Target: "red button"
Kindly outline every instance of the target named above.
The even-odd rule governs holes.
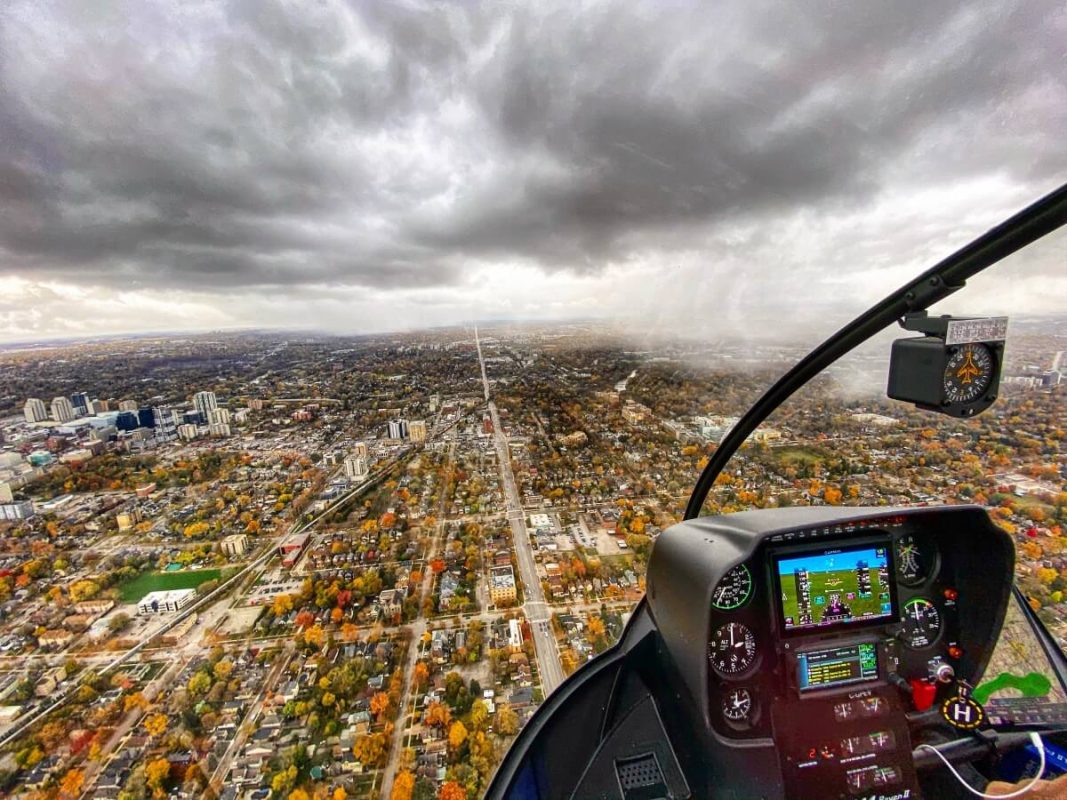
[[[946,600],[953,601],[957,600],[958,596],[958,592],[954,589],[948,588],[944,590],[944,596]]]
[[[927,681],[919,679],[910,679],[910,683],[913,702],[917,711],[924,711],[930,708],[933,704],[936,697],[937,686]]]
[[[948,653],[951,658],[957,659],[962,658],[963,652],[961,648],[957,646],[950,646],[948,649]]]

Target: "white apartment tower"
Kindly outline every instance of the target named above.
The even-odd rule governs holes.
[[[203,391],[195,394],[193,398],[193,402],[196,410],[200,417],[203,423],[208,423],[211,419],[211,413],[218,408],[217,400],[214,392],[208,391]]]
[[[350,455],[344,459],[344,470],[346,477],[352,480],[357,480],[365,478],[369,475],[369,470],[366,458],[354,455]]]
[[[74,407],[69,398],[60,396],[53,399],[51,403],[51,415],[54,420],[61,423],[73,420],[75,417]]]
[[[29,423],[45,422],[48,418],[48,410],[44,402],[38,398],[28,398],[24,407],[25,420]]]

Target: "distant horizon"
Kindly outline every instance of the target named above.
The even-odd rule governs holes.
[[[447,324],[352,332],[331,331],[301,327],[267,327],[250,325],[218,328],[163,329],[49,337],[33,339],[0,339],[0,352],[49,346],[97,343],[112,341],[177,337],[204,337],[216,334],[225,335],[257,334],[268,335],[298,335],[326,339],[351,339],[386,336],[400,336],[436,331],[447,331],[471,327],[475,325],[488,327],[508,325],[549,327],[588,324],[610,327],[626,326],[625,321],[607,317],[573,317],[556,319],[522,318],[483,318]],[[1067,310],[1009,316],[1009,333],[1011,323],[1032,324],[1046,322],[1067,321]],[[728,340],[732,338],[751,340],[757,338],[770,344],[792,342],[790,335],[754,337],[751,331],[738,331],[733,337],[728,332],[717,337]],[[701,334],[675,331],[657,333],[657,338],[700,339]],[[827,327],[827,336],[836,329]]]

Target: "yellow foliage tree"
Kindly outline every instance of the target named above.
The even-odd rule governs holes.
[[[461,721],[457,720],[451,726],[449,730],[448,740],[450,748],[454,751],[458,751],[466,740],[468,736],[468,731]]]
[[[168,719],[166,715],[162,714],[156,714],[147,717],[143,723],[145,729],[151,737],[157,737],[161,735],[166,731],[168,724]]]
[[[145,768],[145,776],[147,785],[153,790],[153,796],[156,798],[161,798],[165,796],[163,786],[170,774],[170,765],[166,758],[161,758],[150,762]]]
[[[411,800],[415,783],[415,777],[409,770],[402,770],[396,775],[389,800]]]
[[[365,766],[376,767],[380,765],[386,753],[386,740],[384,734],[372,734],[359,737],[356,741],[353,750],[354,756]]]

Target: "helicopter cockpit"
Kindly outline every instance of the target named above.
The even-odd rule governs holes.
[[[646,593],[616,645],[578,670],[548,698],[515,742],[486,795],[491,798],[653,800],[660,798],[901,800],[924,797],[1024,796],[1036,779],[1009,794],[986,793],[988,781],[1042,771],[1065,754],[1067,723],[1067,659],[1015,583],[1015,543],[982,506],[772,508],[700,517],[705,498],[727,461],[761,422],[801,386],[851,349],[894,323],[920,335],[893,344],[887,394],[929,410],[965,419],[988,408],[997,398],[1006,322],[1000,318],[930,317],[925,310],[984,269],[1067,223],[1067,185],[1026,209],[884,299],[815,349],[768,390],[720,444],[701,475],[682,521],[658,536],[649,561]]]

